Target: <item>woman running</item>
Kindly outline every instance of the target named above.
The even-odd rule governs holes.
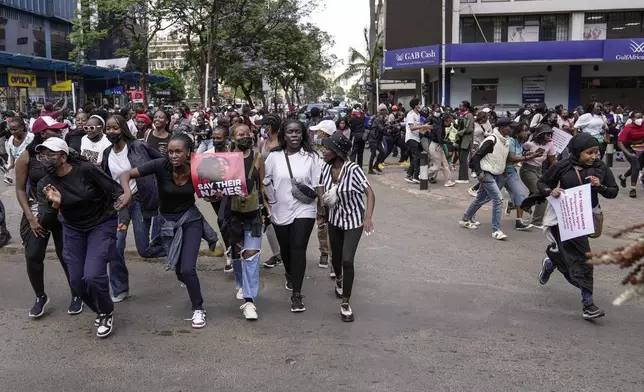
[[[641,144],[644,139],[644,133],[643,114],[638,112],[634,114],[632,122],[628,123],[620,133],[618,137],[618,146],[630,163],[630,167],[623,175],[619,175],[620,185],[626,189],[627,178],[631,176],[629,197],[633,198],[637,197],[636,193],[637,181],[641,170],[644,165],[644,154],[639,154],[631,147],[636,144]]]
[[[542,174],[542,167],[546,158],[553,164],[557,163],[556,156],[556,149],[552,140],[553,134],[552,128],[546,124],[540,124],[534,130],[534,135],[531,141],[527,142],[523,145],[523,149],[531,158],[524,161],[520,169],[519,174],[522,181],[532,196],[539,193],[537,183]],[[543,229],[543,221],[546,208],[545,202],[535,206],[531,222],[532,226],[539,229]]]
[[[98,314],[95,323],[97,336],[101,338],[107,337],[113,331],[113,315],[114,305],[110,297],[107,264],[113,259],[116,252],[117,212],[114,206],[122,199],[123,190],[120,185],[93,164],[73,158],[66,143],[61,138],[51,137],[35,148],[44,171],[49,174],[41,179],[37,185],[39,201],[39,219],[43,227],[50,227],[58,222],[59,212],[63,219],[63,259],[69,270],[69,280],[71,285],[86,305]]]
[[[110,281],[113,294],[112,298],[113,302],[120,302],[130,297],[128,271],[126,266],[124,253],[126,245],[127,232],[130,220],[133,226],[136,249],[139,255],[144,258],[165,257],[165,250],[160,243],[150,244],[151,230],[153,240],[158,234],[158,226],[153,218],[157,215],[158,207],[158,197],[156,185],[153,177],[130,180],[130,188],[134,194],[128,210],[130,218],[121,220],[118,227],[117,240],[118,257],[110,265]],[[106,136],[112,145],[105,150],[103,154],[105,158],[100,168],[116,181],[120,183],[120,177],[123,172],[130,170],[134,167],[138,167],[151,160],[161,158],[161,154],[144,143],[134,138],[130,131],[125,118],[119,115],[113,115],[106,121]]]
[[[369,235],[374,231],[372,217],[375,205],[375,195],[367,180],[361,167],[346,158],[351,149],[351,142],[339,132],[335,132],[330,138],[323,139],[324,150],[324,158],[326,165],[322,171],[322,182],[325,192],[322,200],[328,209],[327,219],[329,235],[332,251],[332,261],[336,276],[335,293],[337,297],[342,299],[341,314],[343,321],[350,322],[355,319],[350,305],[350,301],[354,279],[354,259],[363,230]],[[364,197],[365,193],[367,201],[365,210]]]
[[[318,185],[320,177],[320,168],[307,131],[303,123],[297,120],[287,120],[282,126],[278,135],[279,145],[278,150],[272,152],[266,162],[266,170],[264,183],[267,198],[271,206],[271,218],[280,245],[281,255],[286,271],[286,289],[294,291],[291,297],[291,312],[305,312],[301,291],[306,268],[306,252],[309,240],[316,218],[315,189]]]
[[[166,157],[167,155],[168,143],[171,137],[170,130],[170,117],[164,110],[157,110],[154,115],[153,123],[153,127],[147,131],[142,140],[147,143],[152,148],[156,150]]]
[[[161,229],[160,234],[166,251],[168,263],[168,269],[174,268],[178,279],[186,286],[192,305],[193,314],[191,319],[193,328],[203,328],[206,324],[206,313],[203,307],[203,300],[196,268],[203,228],[203,217],[195,204],[194,189],[192,181],[189,158],[193,147],[192,142],[188,136],[183,134],[179,134],[170,138],[167,146],[168,157],[158,158],[123,173],[120,178],[125,194],[123,205],[128,205],[132,199],[132,191],[130,187],[130,180],[152,175],[156,177],[157,189],[159,200],[159,218]]]
[[[557,198],[567,189],[576,187],[585,183],[591,183],[591,194],[593,213],[601,213],[598,195],[610,199],[617,198],[618,188],[612,172],[599,158],[600,150],[600,144],[597,138],[585,133],[581,133],[573,137],[569,145],[570,156],[551,166],[538,182],[539,196],[526,199],[523,206],[524,208],[543,198],[550,196]],[[539,282],[543,285],[547,283],[551,274],[557,269],[561,272],[569,283],[580,289],[583,309],[582,317],[587,320],[605,316],[604,311],[595,305],[593,299],[593,266],[586,263],[587,254],[591,251],[588,236],[583,236],[565,241],[561,240],[554,210],[550,207],[548,214],[546,235],[551,243],[546,250],[547,257],[543,260],[541,270],[539,274]]]
[[[255,302],[259,288],[259,270],[262,236],[262,216],[261,212],[263,187],[264,165],[262,154],[253,152],[253,135],[249,127],[244,124],[240,124],[232,129],[231,140],[234,146],[233,152],[242,152],[244,159],[244,171],[247,175],[246,184],[248,196],[231,196],[230,201],[230,243],[232,247],[232,264],[235,272],[236,290],[236,298],[245,302],[240,308],[247,320],[256,320],[258,317]]]
[[[44,263],[49,237],[53,238],[56,253],[69,283],[69,274],[67,266],[63,260],[63,237],[62,224],[57,220],[51,221],[48,227],[43,227],[39,219],[38,208],[37,183],[48,174],[38,159],[38,155],[35,150],[37,146],[52,137],[62,137],[62,130],[67,124],[57,122],[50,117],[38,117],[32,126],[33,140],[19,158],[16,165],[16,196],[23,212],[20,227],[20,233],[25,252],[25,256],[29,280],[36,295],[36,301],[28,313],[30,317],[37,318],[42,316],[49,301],[44,285]],[[71,302],[68,308],[68,314],[73,315],[81,313],[83,309],[83,304],[82,300],[70,284],[71,296]]]

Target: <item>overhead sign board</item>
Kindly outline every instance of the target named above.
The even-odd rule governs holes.
[[[62,82],[55,84],[51,86],[51,91],[54,92],[71,92],[72,90],[72,82],[71,80],[67,80]]]
[[[35,75],[15,73],[8,73],[8,82],[9,86],[13,87],[17,87],[36,88],[36,77]]]
[[[546,77],[540,76],[535,77],[523,77],[522,86],[522,103],[531,104],[536,104],[545,102]]]
[[[641,39],[631,39],[609,40],[604,42],[603,61],[640,61],[644,60],[644,39],[640,38]]]
[[[440,59],[440,45],[432,45],[434,46],[429,46],[390,50],[386,50],[384,58],[384,68],[419,68],[439,65]]]

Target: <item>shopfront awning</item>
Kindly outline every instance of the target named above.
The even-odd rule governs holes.
[[[115,79],[119,79],[123,81],[136,81],[140,80],[142,74],[138,72],[126,72],[121,70],[84,64],[80,65],[73,62],[43,58],[39,57],[0,51],[0,67],[8,67],[22,69],[55,72],[64,72],[89,78],[110,80]],[[170,79],[164,76],[150,74],[147,79],[149,83],[160,83],[169,81]]]

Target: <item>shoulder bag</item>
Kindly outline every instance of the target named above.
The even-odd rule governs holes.
[[[292,194],[295,199],[305,204],[310,204],[314,202],[317,198],[317,194],[316,190],[309,186],[305,184],[300,182],[296,179],[293,176],[287,151],[284,149],[284,153],[287,164],[292,186]],[[311,163],[315,165],[315,162]]]
[[[595,232],[589,235],[590,238],[597,238],[601,236],[603,229],[603,223],[604,219],[603,214],[598,204],[597,209],[593,208],[593,219]],[[575,171],[577,175],[580,185],[583,185],[583,181],[582,181],[579,169],[575,166]]]

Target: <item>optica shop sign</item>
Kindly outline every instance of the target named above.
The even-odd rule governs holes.
[[[8,73],[8,82],[9,86],[13,87],[17,87],[36,88],[36,76],[28,74]]]
[[[604,42],[603,61],[640,61],[644,60],[644,39],[623,39],[619,40],[608,40]]]
[[[437,44],[433,46],[429,46],[391,50],[386,50],[384,58],[384,68],[418,68],[438,65],[440,60],[440,48]]]

